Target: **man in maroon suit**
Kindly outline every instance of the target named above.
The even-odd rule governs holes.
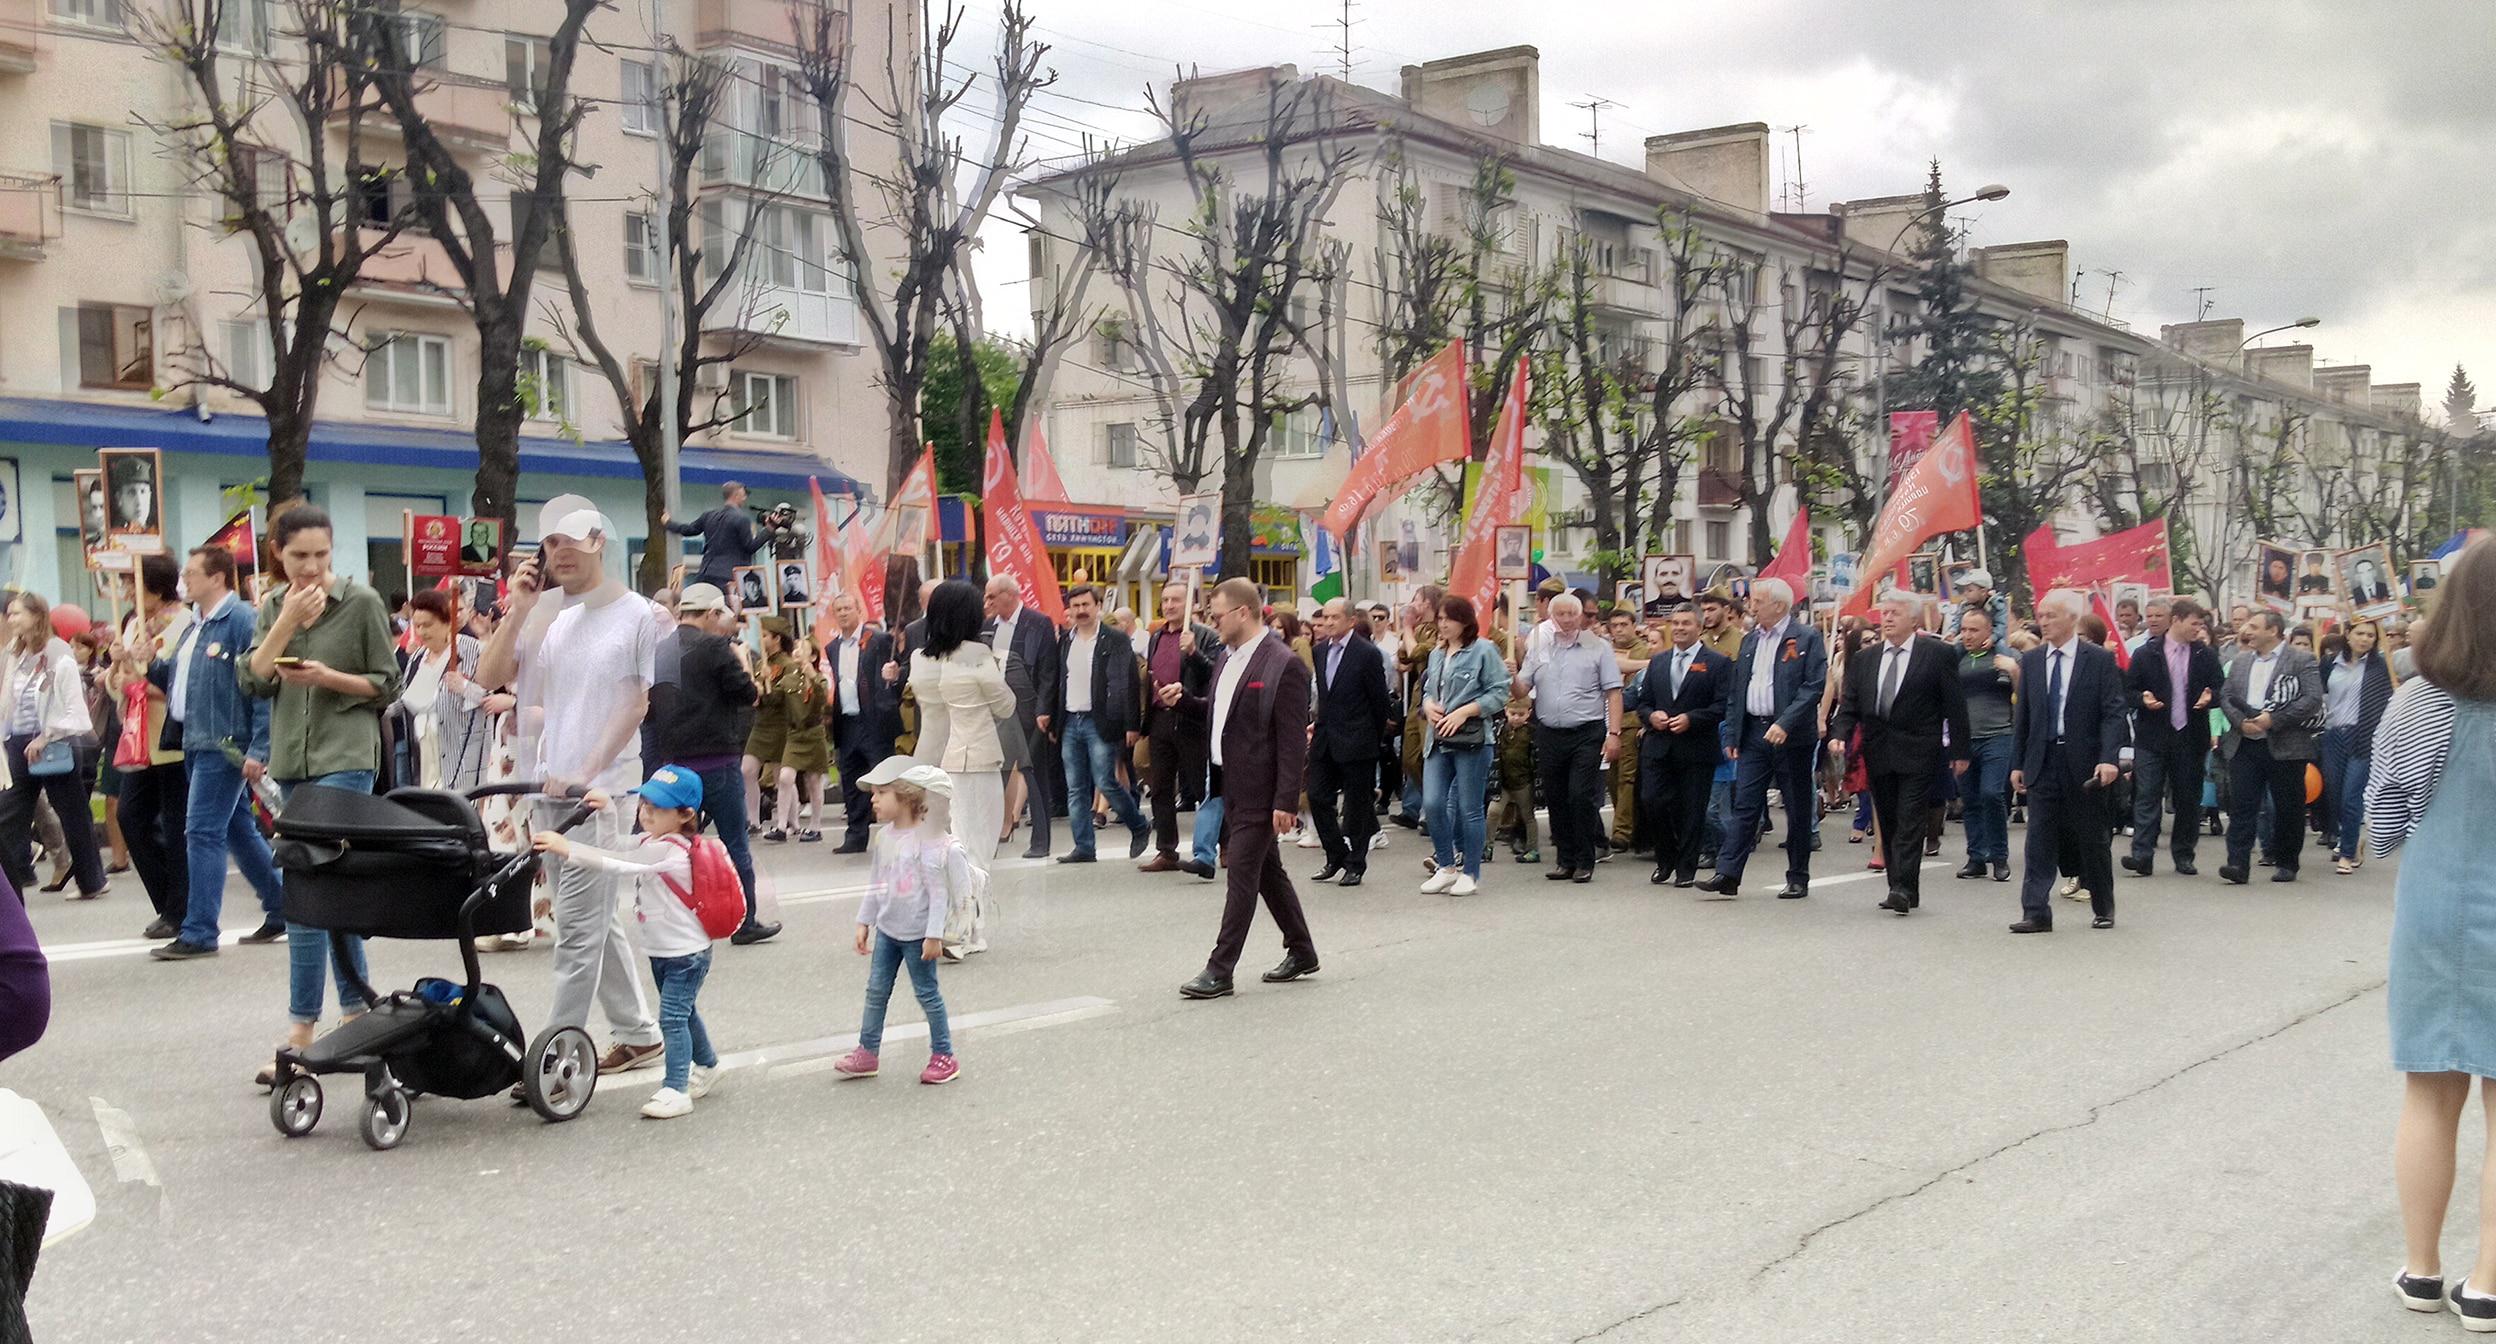
[[[1261,893],[1286,942],[1286,958],[1261,978],[1268,983],[1288,982],[1316,972],[1320,967],[1306,921],[1275,842],[1295,826],[1307,755],[1311,697],[1311,671],[1263,624],[1261,591],[1247,578],[1231,578],[1216,587],[1211,601],[1214,624],[1225,646],[1205,694],[1191,695],[1178,683],[1161,688],[1162,702],[1206,723],[1214,788],[1226,807],[1223,849],[1228,872],[1226,902],[1217,942],[1202,974],[1181,986],[1182,997],[1204,1000],[1232,994],[1234,973]]]

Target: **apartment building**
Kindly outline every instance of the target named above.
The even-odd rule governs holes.
[[[252,296],[256,257],[194,165],[196,150],[154,131],[194,116],[195,89],[141,41],[159,0],[0,0],[0,457],[16,471],[11,578],[66,597],[86,594],[69,476],[103,446],[163,450],[168,540],[202,539],[231,513],[229,490],[266,476],[266,437],[251,402],[218,388],[181,385],[203,351],[240,381],[262,382],[271,356]],[[805,498],[808,477],[881,483],[886,424],[812,147],[813,106],[800,104],[792,8],[781,0],[651,0],[595,13],[571,85],[587,104],[566,194],[598,328],[640,382],[658,368],[662,279],[672,272],[662,229],[660,120],[669,49],[733,62],[736,75],[693,184],[706,254],[714,261],[764,196],[747,262],[705,324],[710,348],[742,351],[733,366],[707,371],[702,391],[739,417],[683,446],[681,475],[688,513],[715,504],[717,483],[741,478],[761,501]],[[307,492],[337,520],[340,567],[396,589],[402,513],[464,513],[473,484],[477,341],[442,244],[411,228],[370,259],[340,316],[349,336],[324,380]],[[438,135],[461,155],[502,238],[512,229],[511,164],[536,134],[534,93],[562,7],[556,0],[426,0],[402,10],[406,52],[427,74],[419,99]],[[590,495],[644,548],[642,473],[621,435],[617,396],[595,369],[569,358],[570,303],[551,243],[542,261],[523,369],[532,409],[522,445],[521,527],[533,526],[536,502],[567,491]],[[302,61],[291,8],[274,0],[226,0],[226,49],[237,77]],[[838,7],[880,80],[888,32],[902,52],[916,51],[915,7],[875,0]],[[367,116],[363,155],[382,169],[365,192],[372,222],[387,222],[408,189],[394,123]],[[306,146],[271,131],[263,173],[297,172]],[[861,133],[851,139],[863,173],[881,172],[891,140]],[[312,130],[342,157],[346,116]]]

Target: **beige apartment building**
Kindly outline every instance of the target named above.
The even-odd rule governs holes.
[[[0,523],[11,579],[73,599],[87,594],[70,476],[104,446],[163,450],[168,541],[202,540],[233,511],[229,491],[266,475],[266,438],[251,403],[220,389],[178,386],[201,351],[246,383],[264,380],[269,357],[252,298],[255,258],[191,163],[193,150],[149,129],[183,121],[197,97],[182,73],[142,46],[152,0],[0,0],[0,487],[10,491]],[[771,194],[744,269],[707,323],[716,340],[750,348],[703,383],[743,417],[682,446],[685,513],[715,505],[720,481],[743,479],[761,503],[805,499],[810,476],[832,491],[880,483],[888,434],[813,150],[811,103],[802,106],[790,7],[781,0],[647,0],[595,13],[571,85],[588,104],[569,187],[571,217],[600,332],[641,377],[658,367],[663,257],[658,100],[668,48],[735,62],[737,75],[694,184],[705,231],[735,229],[759,191]],[[464,513],[473,482],[477,341],[442,246],[412,229],[371,260],[340,316],[353,347],[328,370],[311,451],[309,494],[336,518],[341,567],[397,589],[403,513]],[[506,164],[536,133],[531,87],[563,8],[553,0],[424,0],[403,10],[407,51],[431,73],[421,98],[439,135],[461,153],[504,237],[511,226]],[[521,527],[534,524],[534,502],[572,491],[593,497],[643,549],[642,472],[621,436],[616,396],[595,369],[568,358],[569,298],[550,243],[539,279],[524,372],[539,391],[522,447]],[[229,0],[226,49],[236,72],[300,60],[286,3]],[[888,28],[901,52],[916,51],[915,7],[872,0],[843,8],[872,85],[881,81]],[[366,121],[366,159],[400,162],[394,124]],[[865,173],[891,154],[889,136],[852,134]],[[401,184],[376,183],[365,208],[386,219]],[[268,172],[302,155],[272,133]],[[340,153],[344,125],[311,128]]]

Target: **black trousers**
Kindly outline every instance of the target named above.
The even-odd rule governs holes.
[[[1223,856],[1226,867],[1226,898],[1217,940],[1206,967],[1216,979],[1229,980],[1241,956],[1260,896],[1274,917],[1288,951],[1311,960],[1317,955],[1298,896],[1285,871],[1269,810],[1225,807]]]
[[[1917,769],[1902,773],[1867,770],[1867,780],[1882,838],[1888,891],[1916,903],[1920,898],[1920,872],[1924,857],[1925,839],[1931,823],[1933,770]]]
[[[1161,710],[1154,715],[1149,735],[1149,800],[1157,853],[1176,856],[1179,846],[1177,814],[1183,809],[1183,800],[1194,798],[1201,788],[1205,770],[1205,729],[1200,725],[1189,725],[1175,711]]]
[[[37,791],[49,800],[61,824],[78,891],[87,896],[101,895],[107,884],[88,801],[94,785],[96,760],[94,751],[79,752],[79,766],[64,774],[40,777],[28,774],[25,751],[31,737],[9,737],[4,741],[12,783],[0,796],[0,868],[23,900],[36,886],[33,862],[33,832]]]
[[[2180,733],[2172,736],[2164,746],[2147,750],[2136,749],[2133,770],[2134,776],[2132,858],[2145,863],[2155,856],[2162,822],[2161,801],[2166,801],[2173,812],[2172,855],[2177,862],[2193,863],[2197,844],[2207,749]]]
[[[187,773],[181,760],[121,774],[120,819],[131,862],[159,918],[179,928],[187,912],[188,862],[184,832],[188,813]]]
[[[866,728],[866,715],[840,715],[834,736],[841,745],[836,756],[844,813],[843,847],[863,848],[867,843],[872,817],[871,791],[856,783],[882,759]]]
[[[1548,811],[1557,867],[1567,871],[1592,870],[1602,830],[1601,756],[1606,727],[1601,719],[1560,728],[1537,721],[1534,726],[1534,747],[1540,763],[1543,794]]]
[[[1375,786],[1377,772],[1375,760],[1338,761],[1314,752],[1308,759],[1306,778],[1310,815],[1330,865],[1364,873],[1370,843],[1378,829]],[[1343,811],[1340,825],[1337,816],[1338,801]]]
[[[1706,836],[1706,817],[1712,790],[1713,766],[1705,762],[1677,762],[1651,753],[1639,762],[1638,789],[1641,835],[1653,841],[1658,871],[1669,873],[1677,882],[1694,880]]]
[[[2114,910],[2111,844],[2111,794],[2106,788],[2088,786],[2094,766],[2065,744],[2048,745],[2040,774],[2025,781],[2028,813],[2022,892],[2023,915],[2030,921],[2050,925],[2053,921],[2052,896],[2059,877],[2066,869],[2078,877],[2090,896],[2094,915],[2111,918]]]
[[[1025,720],[1022,724],[1027,746],[1027,761],[1022,773],[1026,782],[1026,806],[1032,825],[1030,852],[1047,854],[1052,848],[1051,817],[1053,811],[1062,812],[1062,802],[1051,793],[1052,779],[1060,772],[1055,769],[1058,747],[1056,740],[1039,729],[1035,720]]]
[[[2248,868],[2257,836],[2263,799],[2267,795],[2273,804],[2272,843],[2267,853],[2276,871],[2296,873],[2306,836],[2305,774],[2308,760],[2274,760],[2268,740],[2242,738],[2230,763],[2229,818],[2226,840],[2229,867]]]

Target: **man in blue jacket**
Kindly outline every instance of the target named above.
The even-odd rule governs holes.
[[[749,565],[766,539],[759,523],[747,507],[748,491],[740,482],[730,481],[722,486],[723,504],[688,522],[678,523],[664,516],[661,522],[677,535],[703,538],[703,549],[694,581],[713,584],[729,594],[737,591],[734,569]]]
[[[150,680],[166,691],[170,716],[182,743],[189,796],[185,832],[188,875],[187,911],[176,940],[150,951],[153,958],[170,961],[215,955],[219,951],[221,906],[229,854],[260,898],[265,921],[241,941],[268,944],[285,935],[280,886],[268,845],[252,816],[247,785],[263,777],[270,750],[270,703],[243,694],[235,668],[253,646],[256,614],[237,592],[237,569],[230,551],[209,545],[190,552],[184,574],[186,591],[199,617],[181,644],[150,667]]]
[[[1745,864],[1758,839],[1772,784],[1783,797],[1786,815],[1787,883],[1778,893],[1782,900],[1808,896],[1810,848],[1817,805],[1815,778],[1819,707],[1827,677],[1827,648],[1815,626],[1795,612],[1792,588],[1781,579],[1764,579],[1753,583],[1748,605],[1756,627],[1742,644],[1730,688],[1721,734],[1722,749],[1736,767],[1731,828],[1721,837],[1716,874],[1699,889],[1726,896],[1736,895]]]

